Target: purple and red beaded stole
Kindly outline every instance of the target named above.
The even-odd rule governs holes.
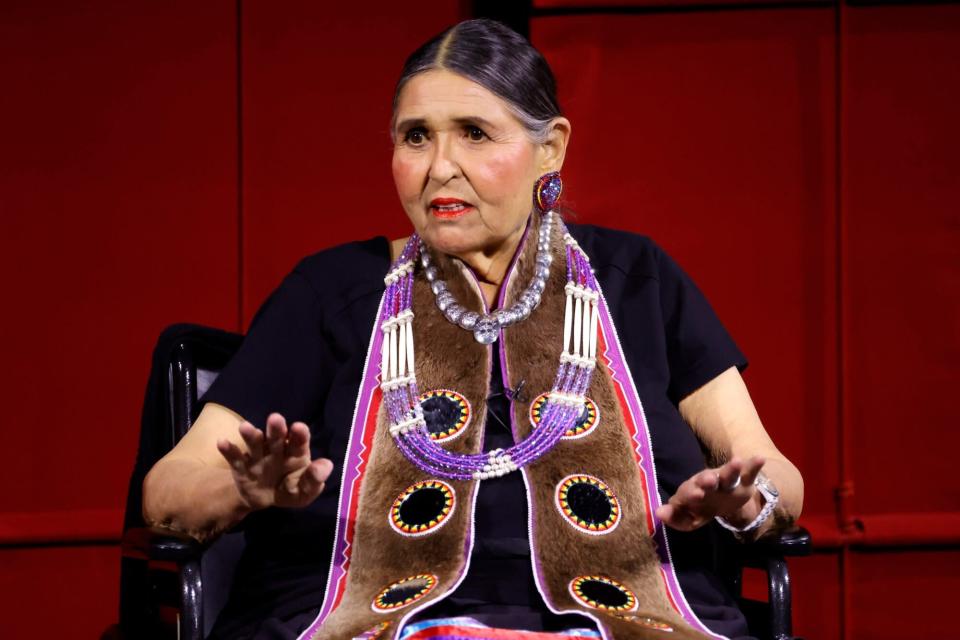
[[[579,613],[591,618],[606,640],[661,638],[720,638],[699,621],[686,601],[674,571],[664,528],[653,514],[660,502],[646,417],[602,292],[598,304],[597,364],[579,417],[552,450],[520,469],[527,491],[533,570],[538,589],[551,611]],[[373,330],[342,473],[337,530],[324,602],[315,621],[300,637],[304,639],[397,638],[411,616],[453,592],[467,574],[473,542],[473,510],[479,481],[431,477],[406,458],[392,436],[380,383],[385,296]],[[563,336],[566,275],[562,267],[565,256],[563,224],[555,225],[553,243],[554,263],[540,303],[527,320],[501,330],[499,340],[490,347],[477,342],[471,333],[447,321],[438,310],[428,283],[418,272],[410,292],[415,319],[412,323],[420,401],[430,438],[453,453],[481,454],[493,348],[500,349],[505,388],[515,388],[522,379],[526,393],[512,400],[512,430],[518,443],[538,427],[555,380]],[[454,297],[471,310],[482,312],[485,304],[471,272],[460,262],[435,255],[435,262]],[[511,304],[534,273],[534,242],[525,237],[501,293],[499,308]]]

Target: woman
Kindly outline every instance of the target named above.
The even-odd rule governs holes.
[[[520,629],[579,637],[741,637],[747,632],[742,616],[709,569],[717,530],[703,526],[716,518],[746,539],[798,517],[803,499],[801,475],[768,438],[738,372],[746,362],[689,278],[647,238],[593,227],[566,226],[552,210],[560,191],[559,176],[572,129],[557,105],[554,78],[544,59],[524,39],[496,22],[477,20],[460,23],[428,42],[408,59],[395,93],[393,173],[400,201],[417,234],[390,244],[382,238],[335,248],[304,259],[260,310],[239,353],[204,398],[205,406],[190,433],[147,475],[143,510],[149,523],[206,540],[243,520],[248,544],[230,601],[213,635],[232,638],[473,637],[521,637]],[[717,466],[706,469],[701,445]]]

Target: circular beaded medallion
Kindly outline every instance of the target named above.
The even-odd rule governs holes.
[[[614,612],[633,611],[637,606],[637,599],[633,592],[620,583],[608,577],[596,575],[578,576],[568,584],[570,592],[577,600],[591,608]]]
[[[392,611],[409,605],[421,599],[433,590],[438,583],[437,576],[430,574],[418,574],[395,582],[384,588],[375,598],[371,605],[372,609],[376,612],[383,613]]]
[[[426,392],[420,395],[419,399],[427,427],[427,431],[430,438],[435,441],[440,442],[451,440],[461,435],[469,422],[471,413],[470,404],[464,396],[454,391],[445,389],[439,389]]]
[[[620,521],[620,508],[618,499],[606,484],[591,475],[577,474],[565,477],[557,486],[556,495],[556,506],[565,520],[580,531],[593,535],[604,535],[614,530]]]
[[[587,435],[595,429],[599,423],[600,414],[599,409],[595,402],[587,396],[585,400],[583,410],[574,425],[565,432],[561,439],[568,440],[581,438]],[[550,392],[538,395],[530,405],[529,418],[534,427],[538,426],[542,418],[542,413]]]
[[[658,620],[649,616],[624,614],[614,614],[615,617],[650,629],[666,632],[673,632],[674,628],[668,624]]]
[[[427,480],[414,483],[398,496],[391,506],[389,517],[390,525],[400,534],[410,536],[421,536],[431,533],[443,525],[454,510],[456,505],[455,490],[449,485],[439,480]]]

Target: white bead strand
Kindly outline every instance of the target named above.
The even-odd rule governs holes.
[[[573,323],[573,346],[571,353],[576,356],[580,355],[582,324],[582,298],[577,291],[576,296]]]
[[[415,376],[416,371],[415,367],[413,329],[412,325],[413,317],[413,313],[410,311],[406,311],[409,315],[405,320],[407,324],[406,339],[407,370],[410,376]]]
[[[586,358],[589,358],[590,331],[591,323],[591,311],[592,307],[591,300],[585,296],[583,304],[583,326],[581,355]]]
[[[398,355],[397,340],[397,324],[395,323],[390,327],[389,344],[390,349],[389,354],[389,374],[391,379],[396,378],[398,374],[397,371],[397,359]]]
[[[593,299],[591,303],[590,341],[589,345],[588,358],[593,361],[595,361],[597,356],[599,313],[598,299]]]

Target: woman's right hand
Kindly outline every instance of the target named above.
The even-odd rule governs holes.
[[[332,461],[322,458],[312,461],[310,455],[310,434],[308,426],[302,422],[295,422],[288,428],[285,418],[280,413],[272,413],[267,419],[265,433],[246,421],[240,422],[239,433],[249,452],[244,451],[236,444],[224,438],[217,439],[217,448],[230,466],[233,478],[242,500],[251,511],[273,506],[286,507],[302,507],[308,505],[319,496],[333,468]]]

